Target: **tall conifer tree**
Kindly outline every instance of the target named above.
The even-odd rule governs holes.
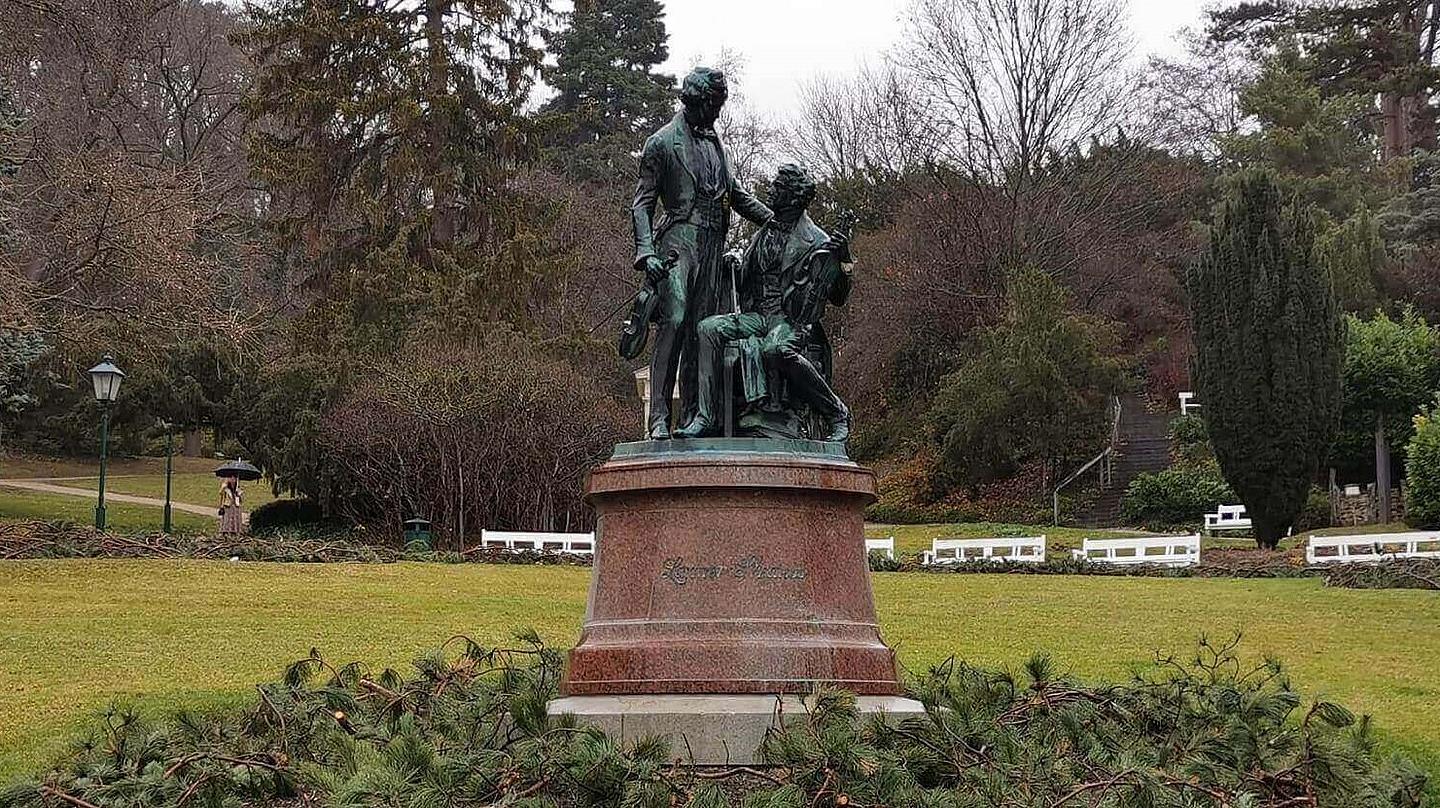
[[[1316,257],[1314,211],[1283,199],[1275,180],[1264,171],[1239,174],[1213,226],[1208,252],[1190,269],[1188,286],[1196,350],[1195,381],[1207,426],[1222,472],[1248,509],[1260,547],[1274,548],[1303,507],[1311,484],[1337,430],[1340,407],[1344,331],[1328,268]]]
[[[663,8],[659,0],[576,0],[573,11],[566,16],[567,27],[546,32],[545,43],[557,62],[545,75],[558,94],[543,109],[552,127],[548,140],[551,160],[570,173],[589,178],[633,173],[633,161],[629,156],[649,133],[669,119],[676,108],[675,77],[655,71],[669,56]]]
[[[530,153],[534,127],[523,111],[537,78],[543,53],[534,45],[549,11],[547,1],[421,0],[411,3],[358,0],[278,0],[249,6],[250,28],[238,38],[257,65],[257,78],[246,102],[254,126],[250,146],[256,175],[270,193],[269,219],[288,249],[289,265],[314,294],[308,334],[321,350],[342,340],[358,347],[391,347],[420,310],[502,319],[524,310],[523,286],[505,272],[502,245],[517,225],[509,178]]]

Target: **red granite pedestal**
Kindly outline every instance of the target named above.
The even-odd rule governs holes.
[[[625,444],[589,477],[586,500],[597,510],[596,559],[580,641],[569,655],[561,700],[552,704],[551,712],[569,712],[613,731],[628,718],[628,735],[685,725],[689,748],[725,748],[725,763],[750,762],[744,744],[763,735],[776,701],[753,697],[808,693],[820,685],[834,685],[861,695],[873,709],[902,713],[918,712],[919,704],[897,697],[901,691],[894,652],[883,644],[877,627],[863,534],[863,508],[874,499],[874,474],[846,458],[836,444],[717,438],[711,441]],[[753,713],[748,730],[736,732],[732,725]],[[711,724],[723,738],[699,738]],[[713,716],[687,722],[676,713]]]

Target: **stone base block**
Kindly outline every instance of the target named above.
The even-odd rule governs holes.
[[[581,726],[595,726],[625,744],[645,737],[668,736],[673,755],[697,766],[747,766],[760,764],[759,749],[768,729],[806,715],[801,696],[723,695],[602,695],[562,697],[548,703],[549,715],[573,714]],[[916,700],[895,696],[859,696],[856,703],[862,715],[880,713],[897,722],[924,715],[923,705]]]

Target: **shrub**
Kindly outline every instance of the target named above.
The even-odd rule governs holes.
[[[1197,651],[1166,659],[1117,685],[1091,684],[1067,677],[1050,657],[1037,653],[1017,671],[982,670],[953,658],[916,678],[915,691],[926,713],[897,727],[860,717],[854,696],[827,688],[811,693],[786,726],[767,733],[759,753],[770,768],[760,775],[750,768],[697,769],[679,764],[688,751],[663,739],[618,739],[545,714],[562,674],[563,656],[526,631],[506,648],[485,648],[462,636],[417,660],[410,675],[324,659],[318,650],[288,667],[283,680],[262,684],[250,708],[205,714],[189,711],[158,721],[129,710],[111,709],[50,769],[0,790],[0,808],[52,808],[55,804],[148,807],[181,805],[229,806],[348,805],[666,806],[1009,805],[1021,808],[1092,805],[1410,808],[1421,805],[1427,776],[1404,759],[1375,752],[1375,728],[1336,703],[1306,704],[1279,663],[1247,664],[1230,644],[1201,643]]]
[[[268,533],[284,529],[320,526],[327,522],[326,517],[319,503],[307,498],[278,499],[255,508],[251,513],[249,525],[251,532],[257,534]]]
[[[1312,487],[1304,507],[1295,519],[1294,530],[1298,533],[1331,527],[1331,505],[1328,493],[1321,487]]]
[[[1188,447],[1208,443],[1208,435],[1203,418],[1198,415],[1189,414],[1179,416],[1172,420],[1169,431],[1170,438],[1180,447]]]
[[[1122,502],[1122,514],[1130,523],[1157,528],[1193,524],[1201,521],[1204,513],[1212,511],[1219,505],[1236,503],[1236,495],[1213,464],[1194,467],[1176,467],[1156,473],[1141,474],[1132,481]]]
[[[1102,448],[1108,428],[1107,403],[1124,384],[1121,362],[1115,359],[1115,333],[1107,323],[1069,311],[1065,289],[1044,273],[1031,270],[1019,274],[1010,285],[1004,321],[982,333],[967,346],[967,354],[956,371],[942,380],[926,419],[938,453],[935,480],[938,488],[965,487],[973,497],[982,485],[1009,478],[1028,466],[1068,467]]]
[[[1440,398],[1436,405],[1414,418],[1415,433],[1408,447],[1406,468],[1407,479],[1406,521],[1416,528],[1440,528]]]

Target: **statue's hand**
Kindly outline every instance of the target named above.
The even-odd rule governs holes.
[[[831,252],[837,256],[842,263],[852,263],[853,261],[850,251],[850,239],[842,234],[837,236],[832,236],[822,247],[822,249]]]
[[[647,282],[653,285],[657,285],[667,277],[669,270],[663,261],[656,256],[651,256],[645,259],[642,269],[645,273]]]

